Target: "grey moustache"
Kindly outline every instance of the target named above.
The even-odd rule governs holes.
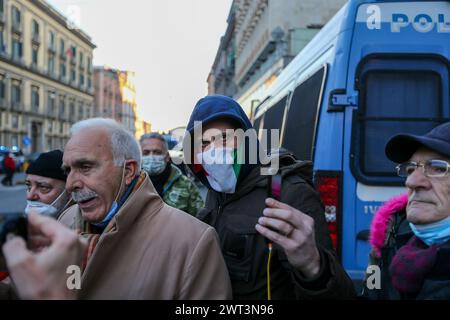
[[[86,191],[84,191],[72,192],[72,199],[77,203],[92,199],[93,198],[97,197],[99,195],[95,192],[90,190]]]

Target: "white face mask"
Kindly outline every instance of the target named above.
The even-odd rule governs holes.
[[[27,199],[27,205],[25,209],[25,213],[28,214],[31,212],[54,217],[58,210],[54,207],[51,205],[36,201],[28,201]]]
[[[237,181],[237,176],[233,167],[234,162],[233,159],[234,148],[227,148],[219,147],[217,148],[212,148],[202,153],[197,153],[197,159],[207,173],[206,177],[211,187],[218,192],[231,193],[235,192]]]
[[[160,155],[151,155],[147,156],[143,156],[142,159],[142,169],[144,169],[149,175],[154,176],[152,175],[157,175],[163,172],[166,166],[165,157],[166,156]]]
[[[51,203],[53,204],[47,204],[37,201],[31,201],[27,200],[27,205],[25,209],[25,213],[28,214],[32,212],[55,218],[57,218],[58,213],[65,208],[70,200],[70,198],[68,202],[62,203],[61,204],[61,199],[62,201],[65,194],[66,196],[66,191],[64,191]],[[60,206],[62,207],[60,208],[56,208]]]

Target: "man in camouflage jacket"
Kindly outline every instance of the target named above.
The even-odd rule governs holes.
[[[171,163],[167,143],[163,136],[157,133],[150,133],[142,136],[140,142],[143,156],[142,161],[142,168],[148,173],[153,184],[156,190],[165,203],[173,207],[177,208],[195,216],[200,209],[204,207],[204,203],[198,188],[193,181],[186,177],[178,167]]]

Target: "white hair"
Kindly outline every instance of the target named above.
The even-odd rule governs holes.
[[[71,136],[72,136],[79,132],[89,129],[102,128],[107,129],[110,133],[110,137],[113,157],[114,165],[117,166],[122,166],[125,160],[137,160],[140,169],[141,165],[141,149],[139,144],[133,135],[117,122],[115,120],[106,118],[91,118],[80,121],[72,125],[70,132]]]

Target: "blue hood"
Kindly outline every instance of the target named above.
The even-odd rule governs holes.
[[[229,118],[238,121],[241,125],[241,127],[244,131],[253,127],[250,121],[240,105],[234,100],[226,96],[219,95],[207,96],[198,101],[192,113],[187,126],[187,130],[192,134],[194,127],[194,121],[202,121],[202,126],[214,120],[221,118]]]
[[[240,128],[244,130],[253,129],[253,127],[249,119],[240,105],[236,101],[229,97],[220,95],[215,95],[213,96],[206,96],[198,101],[192,113],[187,126],[187,130],[193,137],[194,127],[194,122],[201,121],[203,126],[212,121],[222,118],[227,118],[236,121],[240,124]],[[258,166],[258,164],[243,164],[238,179],[238,188],[240,182],[247,176],[254,167]],[[192,163],[189,166],[196,176],[206,187],[211,188],[205,176],[202,172],[194,172]],[[248,152],[248,146],[246,146],[245,151]],[[259,142],[258,144],[258,150],[259,148]]]

